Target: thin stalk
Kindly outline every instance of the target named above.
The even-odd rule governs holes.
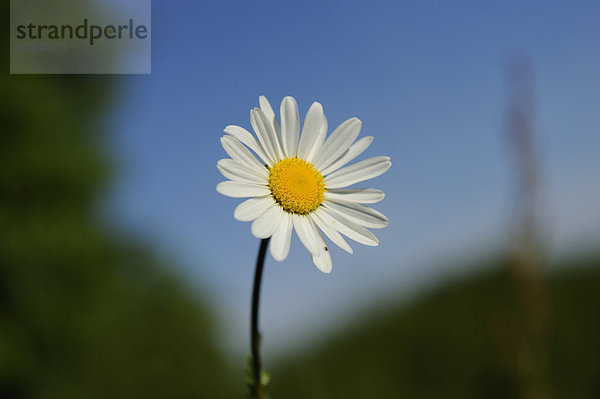
[[[260,354],[260,335],[258,326],[259,314],[259,306],[260,290],[264,265],[265,257],[269,241],[269,237],[261,240],[256,265],[252,297],[251,312],[251,348],[253,367],[254,385],[256,393],[256,399],[264,399],[265,394],[261,379],[261,372],[262,368]]]

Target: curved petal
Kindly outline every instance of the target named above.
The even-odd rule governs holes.
[[[320,213],[314,211],[310,216],[320,230],[334,243],[344,250],[351,254],[353,253],[351,246],[347,243],[337,230],[320,217]]]
[[[350,147],[341,157],[334,161],[328,166],[323,165],[321,173],[323,175],[327,175],[332,172],[333,172],[342,167],[355,158],[367,149],[374,139],[373,136],[368,136],[359,140]]]
[[[293,228],[293,224],[291,215],[284,212],[278,226],[271,239],[270,252],[274,259],[278,261],[282,261],[287,258],[290,248],[291,239]]]
[[[311,254],[312,260],[316,267],[322,272],[327,274],[331,273],[332,267],[332,260],[330,254],[326,248],[319,256],[316,256]]]
[[[253,135],[245,129],[239,126],[233,125],[228,125],[224,130],[224,132],[232,136],[248,147],[258,155],[262,159],[264,163],[268,163],[268,159],[265,154],[264,150],[260,144],[258,143]]]
[[[356,183],[376,177],[386,172],[391,166],[390,158],[386,156],[379,156],[364,160],[343,168],[325,177],[324,182],[327,189],[332,189],[345,187]]]
[[[279,205],[273,204],[261,215],[253,221],[251,228],[252,233],[255,237],[260,238],[267,238],[271,236],[276,230],[278,226],[282,216],[283,211]]]
[[[237,220],[247,222],[254,220],[260,216],[271,206],[275,203],[272,196],[268,195],[259,197],[251,198],[241,203],[235,208],[234,213],[234,218]]]
[[[282,140],[282,135],[280,125],[272,108],[269,102],[265,96],[259,96],[259,102],[260,108],[267,120],[271,126],[277,137],[281,147],[283,147]]]
[[[237,139],[229,135],[221,136],[221,143],[224,149],[231,158],[241,164],[247,166],[260,175],[268,178],[269,173],[267,168]]]
[[[223,176],[231,180],[245,182],[260,184],[265,184],[269,181],[263,176],[258,175],[252,168],[245,167],[240,164],[232,159],[222,159],[217,162],[217,167]]]
[[[380,201],[384,199],[385,195],[384,191],[368,188],[370,189],[336,189],[326,190],[324,194],[324,198],[330,200],[338,200],[361,203],[375,203]]]
[[[359,135],[362,124],[358,118],[350,118],[338,126],[327,139],[315,159],[315,167],[318,171],[324,166],[331,163],[341,156],[352,145]]]
[[[324,115],[322,105],[315,101],[311,106],[306,116],[300,138],[298,149],[298,157],[310,163],[312,163],[313,158],[323,143],[327,130],[327,121]]]
[[[251,123],[256,134],[267,155],[270,159],[269,165],[274,165],[277,161],[281,160],[283,154],[276,134],[267,119],[259,108],[254,108],[251,112],[250,117]]]
[[[218,184],[216,188],[218,192],[226,196],[238,198],[261,196],[269,195],[270,191],[268,187],[264,185],[260,185],[252,183],[239,182],[235,181],[225,181]]]
[[[310,233],[311,237],[316,241],[316,249],[318,253],[311,252],[311,257],[315,265],[321,272],[326,273],[330,273],[332,269],[332,262],[328,247],[326,245],[322,236],[320,232],[316,227],[314,222],[310,215],[305,216],[312,231]]]
[[[349,202],[337,201],[327,201],[322,204],[327,208],[337,212],[343,215],[351,221],[360,225],[370,228],[381,228],[385,227],[390,223],[387,217],[381,213],[371,208],[361,204]]]
[[[350,221],[338,213],[320,206],[315,212],[315,214],[319,213],[319,215],[323,220],[342,234],[355,241],[368,246],[377,246],[380,242],[373,233],[361,226]]]
[[[303,215],[292,214],[292,219],[294,228],[300,240],[310,253],[314,255],[319,255],[321,251],[321,246],[319,241],[317,238],[318,232],[315,227],[307,216]]]
[[[295,157],[297,153],[299,137],[300,121],[299,113],[297,104],[294,98],[290,96],[286,96],[283,100],[280,107],[282,140],[283,148],[284,152],[287,157]]]

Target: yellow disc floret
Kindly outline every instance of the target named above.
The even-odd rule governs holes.
[[[280,204],[286,212],[298,214],[307,214],[315,210],[322,203],[324,195],[325,188],[322,175],[309,163],[295,157],[282,160],[277,163],[270,169],[269,182],[269,187],[276,202]]]

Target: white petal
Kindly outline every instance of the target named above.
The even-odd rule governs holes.
[[[315,214],[319,213],[319,216],[327,223],[344,235],[353,240],[368,246],[377,246],[379,242],[376,236],[372,232],[361,226],[350,221],[340,214],[321,207],[319,207],[315,212]]]
[[[252,233],[255,237],[260,238],[267,238],[271,236],[276,230],[279,224],[283,211],[281,207],[277,204],[273,204],[261,215],[253,221],[251,228]]]
[[[232,159],[222,159],[217,162],[217,167],[219,171],[223,174],[223,176],[231,180],[238,181],[260,184],[264,184],[268,183],[268,179],[263,176],[261,176],[251,168],[245,167],[240,164]]]
[[[325,138],[327,130],[327,121],[323,113],[322,105],[315,101],[310,108],[306,116],[300,138],[298,149],[298,157],[308,162],[312,162],[314,156],[320,148]]]
[[[267,130],[262,125],[262,121],[260,117],[257,112],[261,112],[259,108],[255,108],[250,111],[250,118],[251,124],[257,137],[259,142],[264,150],[265,155],[267,158],[267,164],[271,166],[276,163],[276,155],[269,136]]]
[[[264,125],[267,130],[269,138],[271,139],[272,144],[275,151],[277,161],[281,160],[285,158],[282,147],[281,142],[281,134],[279,125],[273,114],[273,122],[272,124],[261,109],[260,115]],[[273,112],[271,109],[271,113]]]
[[[260,96],[259,98],[259,102],[260,108],[263,113],[267,119],[270,123],[275,122],[277,122],[275,114],[269,102],[265,96]],[[274,128],[274,123],[273,126]]]
[[[284,151],[287,157],[293,157],[297,155],[298,142],[299,138],[300,121],[297,103],[293,97],[288,96],[283,99],[280,107],[281,119],[282,142]]]
[[[332,268],[332,260],[330,255],[328,251],[324,250],[319,256],[311,255],[313,262],[318,269],[322,272],[328,274],[331,272]]]
[[[322,204],[327,208],[333,210],[343,215],[348,219],[353,222],[369,228],[381,228],[385,227],[390,223],[387,217],[381,213],[367,206],[357,203],[338,201],[326,201]]]
[[[264,185],[260,185],[251,183],[240,182],[234,181],[225,181],[218,184],[216,189],[220,193],[227,196],[237,198],[250,197],[270,195],[270,191],[268,187]]]
[[[282,261],[287,258],[289,253],[293,226],[292,218],[290,214],[284,212],[279,222],[279,224],[271,239],[270,248],[271,254],[275,260]]]
[[[282,138],[281,129],[279,123],[273,110],[269,102],[265,96],[259,96],[259,104],[262,111],[268,121],[276,134],[281,147],[283,146],[282,142]]]
[[[234,213],[234,218],[240,221],[244,221],[246,222],[254,220],[264,213],[269,207],[275,203],[271,195],[266,195],[268,196],[257,197],[249,199],[241,203],[235,208]]]
[[[315,265],[321,272],[326,273],[330,273],[332,269],[332,262],[330,254],[328,249],[320,232],[316,227],[313,218],[308,214],[307,218],[314,230],[312,234],[317,242],[319,253],[317,254],[311,253],[311,257]]]
[[[324,219],[321,216],[321,212],[313,212],[310,216],[315,223],[325,234],[330,240],[344,250],[351,254],[353,253],[351,246],[347,243],[337,230],[332,226]]]
[[[262,159],[264,163],[268,163],[268,160],[262,147],[256,140],[254,136],[249,132],[245,129],[239,126],[233,125],[228,125],[223,131],[237,139],[248,147],[252,150]]]
[[[229,135],[221,136],[221,144],[229,156],[234,160],[241,164],[253,169],[257,173],[268,178],[269,173],[267,168],[237,139]]]
[[[294,228],[300,240],[310,253],[316,255],[320,254],[321,250],[321,245],[317,238],[319,233],[311,221],[307,216],[303,215],[292,214],[292,219]]]
[[[326,188],[331,189],[344,187],[366,180],[376,177],[386,172],[391,166],[390,158],[386,156],[379,156],[364,160],[343,168],[325,177],[324,181]]]
[[[355,143],[338,159],[329,166],[324,167],[320,174],[325,175],[335,171],[345,165],[366,150],[373,140],[373,136],[368,136],[359,140]]]
[[[323,169],[330,165],[346,151],[358,137],[362,124],[358,118],[351,118],[339,125],[328,138],[323,145],[314,163],[317,170]]]
[[[263,113],[259,108],[254,108],[251,112],[250,120],[258,138],[271,162],[269,163],[271,166],[284,157],[276,134],[271,125]]]
[[[375,203],[380,201],[384,199],[385,195],[383,191],[375,189],[332,189],[330,190],[326,190],[324,194],[324,198],[330,200],[338,200],[362,203]]]

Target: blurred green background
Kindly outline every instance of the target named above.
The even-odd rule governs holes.
[[[68,76],[9,76],[4,62],[0,90],[0,161],[0,369],[0,397],[9,399],[32,398],[151,398],[231,397],[232,378],[215,346],[215,319],[197,291],[193,292],[149,250],[102,227],[97,217],[96,198],[111,175],[110,162],[98,137],[102,126],[96,124],[106,104],[107,93],[113,86],[107,78]],[[2,50],[6,54],[8,44],[6,35],[2,35]]]
[[[111,224],[102,222],[100,204],[107,184],[117,173],[102,134],[104,117],[120,79],[97,76],[9,76],[6,61],[3,65],[0,96],[0,398],[244,398],[244,364],[234,361],[223,347],[222,323],[200,286],[188,282],[168,260],[134,238],[112,230]],[[389,300],[361,310],[354,323],[279,357],[266,359],[266,366],[272,377],[271,394],[272,398],[600,398],[600,251],[590,246],[550,263],[538,241],[540,234],[532,210],[536,204],[530,195],[532,156],[524,142],[531,139],[529,130],[518,123],[527,117],[527,107],[518,100],[529,95],[516,89],[514,109],[509,106],[509,130],[515,134],[516,174],[520,185],[514,246],[494,254],[471,256],[467,270],[408,299]],[[1,34],[2,52],[8,54],[8,37]]]

